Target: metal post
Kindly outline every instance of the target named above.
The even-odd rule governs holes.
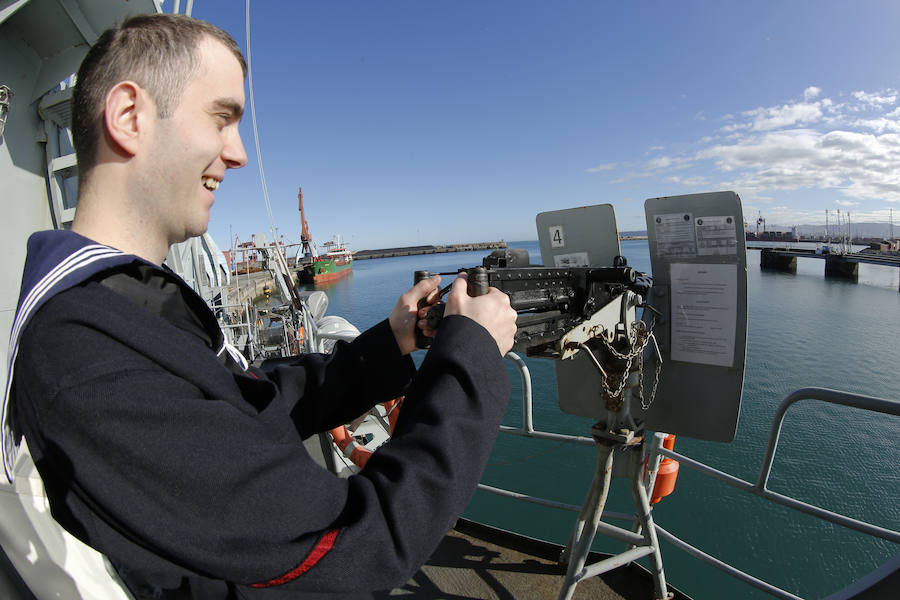
[[[563,556],[568,558],[568,567],[566,576],[558,598],[562,600],[571,600],[574,594],[575,588],[581,577],[608,495],[612,473],[614,450],[613,445],[608,443],[598,443],[598,465],[587,497],[577,520],[575,529]]]
[[[664,600],[669,598],[659,546],[647,493],[643,483],[640,455],[634,452],[629,465],[632,496],[634,500],[638,518],[642,527],[645,540],[645,546],[651,549],[650,559],[655,595],[658,600]]]

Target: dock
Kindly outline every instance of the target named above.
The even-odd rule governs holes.
[[[391,248],[370,250],[363,250],[352,253],[354,260],[360,260],[417,255],[472,251],[507,248],[507,244],[504,240],[495,242],[485,242],[445,245],[429,245]]]
[[[900,268],[900,253],[892,252],[866,251],[840,254],[824,253],[811,249],[774,248],[748,245],[747,250],[760,250],[760,269],[773,270],[796,273],[798,258],[809,258],[825,260],[825,277],[838,278],[854,281],[858,281],[858,264],[870,264]],[[898,282],[898,291],[900,291],[900,282]]]

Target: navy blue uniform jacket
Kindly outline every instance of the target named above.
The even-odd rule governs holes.
[[[510,392],[509,378],[495,343],[485,329],[466,317],[448,316],[417,373],[408,357],[402,357],[386,321],[361,334],[353,343],[339,343],[332,355],[307,354],[267,375],[253,368],[245,372],[228,368],[217,355],[223,338],[210,311],[178,277],[133,256],[117,255],[60,284],[31,315],[22,333],[16,360],[11,404],[17,431],[25,436],[48,493],[54,517],[74,535],[105,554],[125,572],[162,587],[191,587],[193,597],[214,598],[357,598],[404,583],[428,557],[470,499],[487,460]],[[402,392],[407,395],[392,440],[375,452],[362,473],[341,480],[313,462],[301,440],[347,421]],[[68,231],[38,233],[30,240],[21,295],[71,251],[93,242]],[[118,293],[114,284],[126,276],[146,289],[146,302]],[[183,302],[193,315],[185,319],[166,317],[166,303]]]

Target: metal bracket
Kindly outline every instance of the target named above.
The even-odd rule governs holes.
[[[4,131],[10,107],[10,98],[14,95],[11,89],[5,85],[0,85],[0,138],[2,138]]]
[[[614,326],[619,323],[622,296],[618,296],[591,316],[564,335],[557,344],[557,348],[560,354],[560,359],[565,360],[571,358],[579,351],[580,345],[601,335],[606,337],[609,342],[614,342]]]

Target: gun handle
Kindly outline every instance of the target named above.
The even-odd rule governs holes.
[[[468,270],[467,289],[468,295],[474,297],[484,295],[488,293],[489,284],[487,270],[483,267],[475,267]]]
[[[416,321],[414,327],[416,346],[421,349],[429,349],[432,343],[433,338],[425,336],[421,329],[418,326]],[[414,273],[414,285],[425,279],[430,278],[431,274],[428,270],[421,270]],[[418,308],[420,309],[428,305],[424,298],[418,302]],[[418,316],[416,320],[418,321]]]

